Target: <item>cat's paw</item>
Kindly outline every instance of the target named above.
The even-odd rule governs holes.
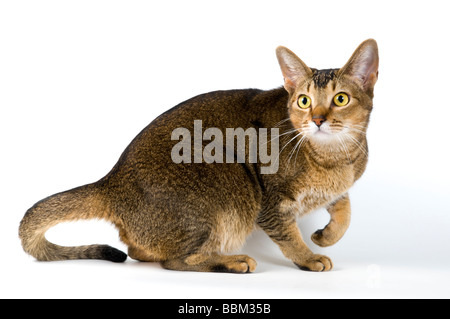
[[[301,270],[319,272],[329,271],[334,267],[330,258],[326,256],[317,254],[315,254],[310,257],[299,263],[295,263],[295,265],[301,269]]]
[[[332,232],[328,231],[325,231],[328,229],[321,229],[316,231],[316,232],[312,234],[311,239],[315,244],[321,247],[328,247],[334,245],[341,237],[342,236],[338,236]]]
[[[221,272],[242,273],[250,273],[255,271],[257,265],[256,261],[252,258],[248,256],[244,255],[236,255],[232,256],[227,256],[223,258],[223,261],[211,267],[211,271],[216,272]]]
[[[344,231],[339,234],[339,232],[333,231],[327,228],[323,229],[318,229],[315,233],[311,235],[311,239],[315,245],[322,247],[327,247],[332,246],[338,242],[342,237],[344,235]]]

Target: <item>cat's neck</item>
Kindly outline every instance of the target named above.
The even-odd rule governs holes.
[[[341,139],[339,143],[330,145],[315,143],[309,140],[305,142],[303,154],[310,162],[321,167],[330,169],[333,168],[352,165],[359,160],[367,161],[368,153],[367,141],[365,137],[359,137],[361,138],[348,140]]]

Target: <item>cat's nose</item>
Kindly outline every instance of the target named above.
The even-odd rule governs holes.
[[[315,123],[319,128],[326,120],[327,119],[323,116],[314,116],[312,119],[313,123],[314,121]]]

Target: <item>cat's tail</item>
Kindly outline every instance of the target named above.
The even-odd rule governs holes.
[[[37,203],[27,211],[20,224],[19,233],[23,248],[26,252],[41,261],[50,261],[76,259],[98,259],[107,260],[115,262],[122,262],[126,260],[127,255],[120,251],[107,245],[94,245],[71,247],[65,247],[56,245],[50,242],[44,237],[47,230],[61,222],[72,221],[84,219],[99,219],[104,218],[108,219],[108,209],[107,205],[100,195],[97,187],[93,183],[64,192],[56,194],[42,200]]]

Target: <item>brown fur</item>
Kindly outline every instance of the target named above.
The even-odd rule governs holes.
[[[367,161],[367,145],[365,134],[372,106],[373,88],[377,78],[378,62],[377,48],[374,40],[367,40],[359,47],[346,65],[342,69],[320,70],[310,69],[288,49],[281,47],[276,51],[285,80],[285,87],[268,91],[248,90],[218,91],[198,96],[184,102],[161,115],[143,130],[128,146],[111,172],[98,182],[54,195],[39,202],[29,209],[20,224],[19,233],[24,250],[39,260],[55,260],[89,258],[124,261],[127,255],[111,247],[96,245],[76,247],[61,247],[46,241],[45,231],[60,222],[82,219],[101,218],[112,222],[119,230],[121,240],[128,245],[128,255],[133,259],[159,262],[167,269],[197,271],[253,272],[257,263],[246,255],[224,255],[239,249],[256,226],[260,227],[278,244],[284,255],[302,269],[314,271],[328,271],[333,267],[329,257],[315,254],[305,245],[296,223],[296,217],[325,206],[332,217],[327,227],[313,234],[312,240],[320,246],[333,245],[343,236],[350,223],[350,203],[347,191],[364,171]],[[225,132],[226,128],[280,128],[281,140],[280,167],[276,174],[260,174],[261,163],[208,163],[175,164],[171,158],[171,149],[178,142],[170,140],[172,131],[180,127],[188,128],[192,133],[194,120],[202,120],[203,128],[216,127]],[[340,132],[353,123],[347,134],[333,144],[318,142],[307,130],[313,119],[320,117],[333,133]],[[338,108],[332,104],[333,96],[343,90],[351,96],[349,106]],[[308,110],[298,108],[297,99],[302,94],[307,94],[313,101]]]

